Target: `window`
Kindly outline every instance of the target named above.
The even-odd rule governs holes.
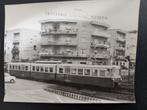
[[[78,75],[83,75],[83,69],[78,69]]]
[[[72,74],[74,74],[75,75],[77,71],[77,69],[75,68],[72,69]]]
[[[118,65],[118,62],[116,62],[116,65]]]
[[[90,69],[84,69],[84,75],[89,76],[90,76]]]
[[[22,69],[24,72],[24,68],[25,69],[23,65],[22,64]]]
[[[81,49],[81,54],[86,54],[86,49]]]
[[[15,65],[15,70],[17,70],[17,65]]]
[[[41,70],[42,73],[44,70],[44,68],[42,66],[40,70]]]
[[[70,74],[70,67],[65,67],[65,72],[66,74]]]
[[[59,29],[60,25],[58,23],[54,23],[53,26],[54,31],[57,31]]]
[[[86,62],[80,62],[80,64],[86,64]]]
[[[9,66],[10,68],[11,70],[11,65]]]
[[[48,67],[45,67],[45,72],[48,72]]]
[[[35,44],[33,47],[34,50],[37,50],[37,46]]]
[[[68,64],[72,64],[72,62],[67,62]]]
[[[20,66],[18,66],[18,70],[20,70]]]
[[[105,70],[100,70],[100,76],[105,76]]]
[[[92,73],[92,76],[98,76],[98,70],[94,69]]]
[[[21,34],[19,33],[14,33],[14,36],[19,36]]]
[[[53,67],[49,68],[49,70],[52,74],[53,71],[53,68],[51,68]]]
[[[18,70],[18,66],[16,64],[14,67],[15,70]]]
[[[59,73],[63,73],[63,68],[59,68]]]
[[[111,69],[107,69],[107,76],[112,76],[112,70]]]
[[[35,66],[34,67],[33,65],[32,70],[35,71]]]
[[[25,70],[28,70],[28,66],[25,66]]]
[[[39,71],[39,66],[37,66],[36,69],[36,71]]]

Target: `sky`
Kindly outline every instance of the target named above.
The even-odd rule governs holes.
[[[34,3],[23,4],[11,5],[6,5],[5,8],[5,28],[6,30],[20,28],[28,28],[37,30],[41,30],[41,26],[40,22],[43,20],[48,19],[74,19],[91,20],[95,20],[97,21],[106,23],[110,25],[110,28],[121,29],[128,31],[129,30],[137,30],[138,28],[138,24],[139,10],[140,0],[94,0],[86,1],[82,0],[84,1],[75,1],[55,2]],[[90,17],[93,16],[97,16],[98,19],[94,19]],[[102,17],[106,19],[101,19]],[[57,15],[58,12],[58,17]]]

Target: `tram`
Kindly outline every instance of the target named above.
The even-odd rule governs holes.
[[[120,67],[118,66],[98,65],[94,65],[76,64],[62,64],[58,62],[59,63],[44,63],[40,62],[28,63],[23,63],[17,62],[15,63],[9,63],[8,66],[8,70],[10,73],[12,75],[17,77],[31,79],[43,81],[52,81],[68,83],[76,84],[89,85],[104,87],[114,87],[120,85],[121,83]]]

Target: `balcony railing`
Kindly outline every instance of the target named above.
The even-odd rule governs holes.
[[[94,58],[108,58],[106,59],[110,58],[110,56],[108,52],[104,52],[102,53],[93,54],[92,57]]]
[[[14,38],[13,43],[19,43],[19,39],[15,39]]]
[[[117,37],[117,39],[116,40],[121,42],[125,42],[127,40],[125,38]]]
[[[55,35],[66,34],[70,34],[68,35],[72,34],[70,35],[76,35],[78,31],[79,30],[56,30],[58,31],[52,30],[48,30],[50,31],[43,31],[42,30],[41,35],[46,35],[51,34]]]
[[[55,53],[41,52],[40,51],[39,56],[44,57],[42,56],[47,57],[67,57],[80,58],[87,58],[87,55],[84,55],[72,54],[61,53],[63,54],[56,53],[55,55]]]
[[[119,46],[115,48],[118,50],[120,50],[125,51],[125,47],[119,47]]]
[[[103,48],[109,48],[109,46],[106,42],[105,44],[103,43],[91,43],[91,47],[94,48],[102,47]]]
[[[42,40],[41,46],[42,45],[46,45],[59,46],[77,46],[77,43],[75,42],[62,42],[48,41]]]
[[[92,34],[92,36],[99,37],[109,38],[111,36],[106,32],[94,31]]]
[[[125,56],[119,55],[115,56],[116,59],[119,59],[124,60],[125,58]]]

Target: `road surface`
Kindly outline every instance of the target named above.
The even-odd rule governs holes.
[[[66,97],[46,91],[44,89],[46,86],[53,85],[51,84],[40,82],[34,81],[22,79],[18,79],[17,77],[16,81],[17,82],[13,84],[9,83],[5,83],[5,89],[6,91],[4,101],[7,102],[27,102],[44,103],[86,103],[84,102],[70,98]]]
[[[43,90],[46,88],[50,86],[53,86],[53,84],[46,83],[35,81],[23,79],[18,79],[17,77],[16,82],[17,83],[5,83],[5,94],[4,101],[7,102],[18,102],[41,103],[89,103],[87,102],[86,102],[74,99],[60,95],[47,91]],[[111,100],[98,99],[101,100],[97,103],[130,103],[127,101],[110,101]]]

